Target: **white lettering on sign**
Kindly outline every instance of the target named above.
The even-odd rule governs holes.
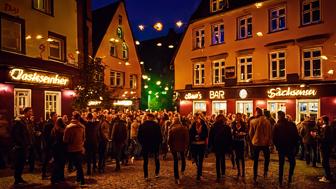
[[[222,90],[218,90],[220,91],[210,91],[209,94],[209,98],[212,99],[225,99],[225,92]]]
[[[38,72],[26,72],[26,71],[22,69],[14,68],[9,72],[11,79],[18,81],[20,81],[32,83],[37,83],[53,85],[62,85],[64,86],[68,84],[69,80],[67,77],[61,77],[57,74],[49,74]]]
[[[88,106],[94,106],[99,105],[103,102],[101,101],[89,101],[88,104]]]
[[[269,98],[282,97],[288,97],[293,96],[291,97],[300,96],[315,96],[317,93],[318,92],[314,89],[292,89],[289,87],[286,89],[282,89],[278,87],[279,88],[273,88],[267,91],[268,95]]]
[[[199,92],[195,93],[194,94],[192,93],[188,93],[183,97],[187,100],[202,99],[203,97],[201,93]]]

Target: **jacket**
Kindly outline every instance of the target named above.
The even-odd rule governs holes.
[[[233,142],[244,142],[247,134],[248,133],[246,123],[244,121],[240,121],[240,126],[241,126],[238,130],[237,125],[237,121],[234,121],[232,124],[232,128]],[[244,134],[241,133],[246,133]]]
[[[90,121],[86,122],[85,127],[85,142],[86,146],[96,148],[98,147],[98,131],[99,127],[97,126],[97,122],[93,121]]]
[[[317,142],[317,138],[315,138],[312,134],[313,132],[317,133],[318,129],[317,129],[315,121],[309,121],[311,120],[302,122],[302,128],[300,134],[303,139],[303,143],[306,144],[313,144]]]
[[[189,142],[189,132],[187,128],[178,123],[179,124],[173,124],[170,131],[169,130],[168,140],[168,144],[172,152],[182,152],[186,150],[188,146]]]
[[[319,140],[321,147],[331,148],[334,142],[333,130],[331,126],[326,124],[325,124],[323,125],[322,126],[320,130],[319,139]]]
[[[275,124],[273,134],[273,142],[276,148],[279,152],[293,152],[296,148],[297,144],[300,140],[297,128],[296,127],[295,123],[291,122],[290,122],[286,119],[279,119],[277,123]]]
[[[110,125],[107,120],[103,120],[99,125],[98,132],[98,137],[100,142],[107,142],[109,138],[109,131]]]
[[[46,148],[49,149],[50,149],[52,145],[51,132],[54,127],[54,124],[52,120],[50,119],[49,119],[44,126],[43,130],[42,134],[43,132],[43,138],[46,145]]]
[[[201,121],[202,129],[200,134],[197,133],[196,128],[196,122],[193,122],[189,131],[189,136],[191,146],[193,144],[205,144],[207,143],[208,135],[208,129],[204,121],[202,119]]]
[[[127,132],[126,121],[118,119],[117,119],[114,123],[112,131],[112,140],[114,144],[118,147],[120,147],[126,143],[127,137]]]
[[[215,122],[213,126],[210,130],[209,139],[209,145],[216,154],[223,154],[228,153],[231,151],[232,147],[232,137],[231,128],[223,123],[219,122]]]
[[[264,116],[257,116],[257,117],[251,120],[250,123],[250,127],[249,134],[253,145],[256,146],[270,146],[272,142],[272,131],[270,123],[268,119]]]
[[[159,125],[159,124],[154,121],[150,120],[146,120],[142,125],[140,125],[138,132],[138,140],[139,142],[142,146],[143,151],[152,152],[157,153],[155,152],[159,152],[160,145],[162,142],[162,138],[161,129]]]
[[[32,137],[30,133],[28,128],[28,124],[30,124],[30,122],[27,118],[23,117],[20,117],[15,119],[11,134],[14,147],[16,148],[25,149],[25,150],[29,148],[32,144]]]
[[[79,121],[73,120],[72,120],[70,124],[65,128],[64,133],[63,141],[67,146],[67,151],[70,152],[84,152],[85,131],[85,127]]]

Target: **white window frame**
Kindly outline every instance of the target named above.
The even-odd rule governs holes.
[[[32,99],[31,101],[32,98],[32,94],[31,89],[15,88],[14,89],[14,115],[15,117],[19,115],[20,115],[20,107],[18,105],[17,92],[27,92],[28,94],[27,102],[26,107],[30,107],[31,107],[32,101],[31,103]],[[25,108],[25,107],[21,107],[24,108]]]
[[[205,105],[205,113],[207,110],[207,106],[206,101],[193,101],[193,114],[197,113],[200,111],[196,111],[195,108],[195,104],[198,103],[204,103]],[[203,112],[203,111],[202,110],[202,112]]]
[[[110,56],[115,57],[117,57],[117,44],[113,42],[111,42],[110,49]],[[113,47],[114,51],[112,53],[112,49]]]
[[[267,100],[267,110],[271,111],[270,103],[277,103],[277,104],[281,103],[285,103],[286,104],[285,108],[286,108],[285,114],[287,111],[287,100]],[[277,112],[280,110],[276,110],[276,112],[275,117],[273,117],[277,122],[278,118]],[[271,112],[270,112],[271,114],[273,113]]]
[[[313,48],[306,48],[302,49],[301,54],[302,52],[302,77],[305,79],[322,79],[323,73],[323,58],[322,60],[321,56],[317,57],[313,57],[312,55],[313,51],[319,50],[321,55],[322,55],[322,47],[317,47]],[[316,60],[320,60],[320,76],[313,76],[314,71],[313,66],[313,61]],[[305,67],[304,69],[305,60],[309,60],[310,62],[310,76],[305,76]],[[308,51],[311,53],[311,57],[309,58],[305,58],[304,55],[305,52],[309,52]]]
[[[227,101],[226,100],[224,101],[212,101],[212,114],[214,114],[218,115],[220,113],[216,113],[214,104],[217,103],[225,103],[225,107],[224,114],[227,114]]]
[[[270,71],[270,80],[281,80],[286,79],[286,64],[287,54],[285,50],[279,50],[277,51],[273,51],[269,53],[269,57],[270,67],[269,65]],[[283,77],[280,77],[280,61],[283,60],[284,60],[285,64],[284,71],[285,72]],[[273,73],[272,66],[273,61],[276,61],[276,66],[277,76],[275,77],[273,77]],[[284,57],[281,57],[280,59],[279,55],[280,53],[284,53]],[[276,54],[276,58],[272,58],[272,54]]]
[[[212,71],[213,78],[212,76],[213,80],[213,84],[224,84],[225,82],[225,59],[219,59],[221,60],[217,60],[213,61],[212,66],[213,73]],[[215,65],[217,62],[219,65],[217,68]],[[218,76],[216,75],[216,70],[218,70]],[[217,81],[216,83],[216,78],[218,77],[218,83]]]
[[[253,116],[253,101],[251,100],[238,100],[240,101],[236,101],[236,113],[240,113],[248,115],[247,114],[247,113],[251,113],[250,116]],[[243,112],[238,112],[238,104],[241,104],[239,103],[246,104],[252,104],[251,108],[251,112],[247,112],[244,108]],[[243,109],[245,106],[246,105],[243,105]]]
[[[54,10],[53,12],[54,5],[53,4],[53,0],[33,0],[33,9],[37,10],[49,15],[53,15]]]
[[[301,3],[301,24],[304,25],[308,25],[317,23],[321,22],[322,18],[321,2],[322,4],[321,0],[302,0]],[[320,19],[317,21],[313,21],[313,12],[317,10],[319,10],[320,14]],[[305,14],[308,13],[310,14],[310,22],[306,23],[304,23],[304,14]],[[316,1],[319,1],[319,5],[321,5],[317,8],[313,9],[312,7],[312,3]],[[310,7],[309,11],[304,11],[304,7],[307,3],[308,5],[309,3]]]
[[[318,117],[319,119],[321,110],[320,106],[321,108],[320,103],[320,99],[297,99],[296,102],[296,121],[297,123],[300,122],[300,109],[299,107],[300,103],[308,102],[309,103],[318,103],[317,119]],[[310,115],[309,111],[310,112],[309,110],[308,110],[309,115],[308,113],[309,117]],[[309,106],[308,107],[309,109]]]
[[[239,17],[238,20],[238,25],[237,23],[238,29],[238,39],[244,39],[249,38],[253,36],[253,20],[252,15],[245,15],[247,16]],[[250,22],[251,28],[252,31],[251,32],[249,36],[248,32],[248,24],[249,26],[248,19],[251,18],[251,24]],[[245,35],[243,36],[242,37],[241,30],[243,28],[245,28]],[[242,20],[245,20],[245,24],[244,25],[240,25],[240,24]]]
[[[49,38],[53,40],[48,43],[49,51],[49,59],[61,61],[65,61],[65,56],[64,52],[65,46],[65,41],[62,39],[52,35],[49,35]],[[58,55],[59,55],[58,57],[54,56],[51,55],[51,48],[53,48],[53,43],[58,43],[59,47],[58,45]]]
[[[110,72],[110,86],[113,87],[123,87],[124,85],[124,80],[125,74],[124,72],[114,71],[116,70],[111,70]],[[117,83],[118,77],[120,80],[119,86]],[[112,81],[111,79],[113,79],[114,83],[114,85],[111,81]]]
[[[128,59],[129,57],[129,52],[127,44],[124,42],[122,45],[122,58],[124,59]]]
[[[61,102],[62,98],[61,100],[62,96],[61,98],[61,92],[57,91],[44,91],[44,115],[45,119],[49,119],[46,116],[48,112],[49,112],[49,116],[50,114],[50,113],[54,111],[54,112],[56,112],[58,116],[59,114],[60,116],[62,115],[61,108],[62,100]],[[56,107],[55,111],[53,109],[53,111],[47,111],[47,107],[46,96],[49,94],[56,95]]]
[[[212,34],[212,45],[223,44],[224,42],[225,34],[224,27],[224,23],[216,23],[211,26]],[[216,39],[217,36],[217,41]]]
[[[204,85],[205,83],[205,64],[203,63],[196,63],[193,65],[193,69],[194,85]],[[199,78],[197,79],[196,75],[197,71],[199,75]],[[199,66],[198,67],[198,68],[195,67]],[[197,81],[198,79],[198,83]]]
[[[137,75],[135,74],[131,74],[130,77],[130,88],[133,89],[137,89]]]
[[[253,78],[253,57],[251,56],[242,56],[237,58],[237,64],[238,82],[250,82]],[[248,66],[251,65],[251,78],[247,79],[247,78],[249,74],[247,73],[248,69]],[[241,67],[244,66],[244,71],[245,71],[244,75],[244,79],[241,78],[242,75],[241,71]],[[240,59],[245,59],[245,63],[241,63]],[[251,58],[252,60],[252,62],[247,62],[247,58],[248,59]]]
[[[287,10],[285,5],[281,6],[270,9],[269,17],[270,31],[273,32],[284,30],[287,28]],[[285,22],[285,27],[281,28],[280,25],[280,19],[283,18],[284,18]],[[272,25],[272,21],[273,21],[275,20],[277,24],[275,29],[273,29]],[[272,13],[274,12],[277,12],[277,17],[274,18]],[[282,15],[279,14],[280,10],[281,10],[284,9],[284,14]]]
[[[196,49],[200,49],[205,47],[205,30],[202,26],[202,28],[194,29],[194,48]]]

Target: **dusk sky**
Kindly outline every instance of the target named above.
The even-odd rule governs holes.
[[[141,40],[153,38],[164,35],[166,34],[169,28],[175,27],[176,21],[181,20],[185,24],[187,23],[191,15],[196,9],[199,4],[200,0],[125,0],[127,10],[133,31],[136,40]],[[92,8],[96,9],[109,4],[117,0],[92,0],[93,5]],[[164,31],[158,32],[151,27],[158,21],[161,21],[164,26]],[[142,23],[146,27],[144,31],[139,31],[137,26]],[[180,29],[176,31],[183,31]]]

